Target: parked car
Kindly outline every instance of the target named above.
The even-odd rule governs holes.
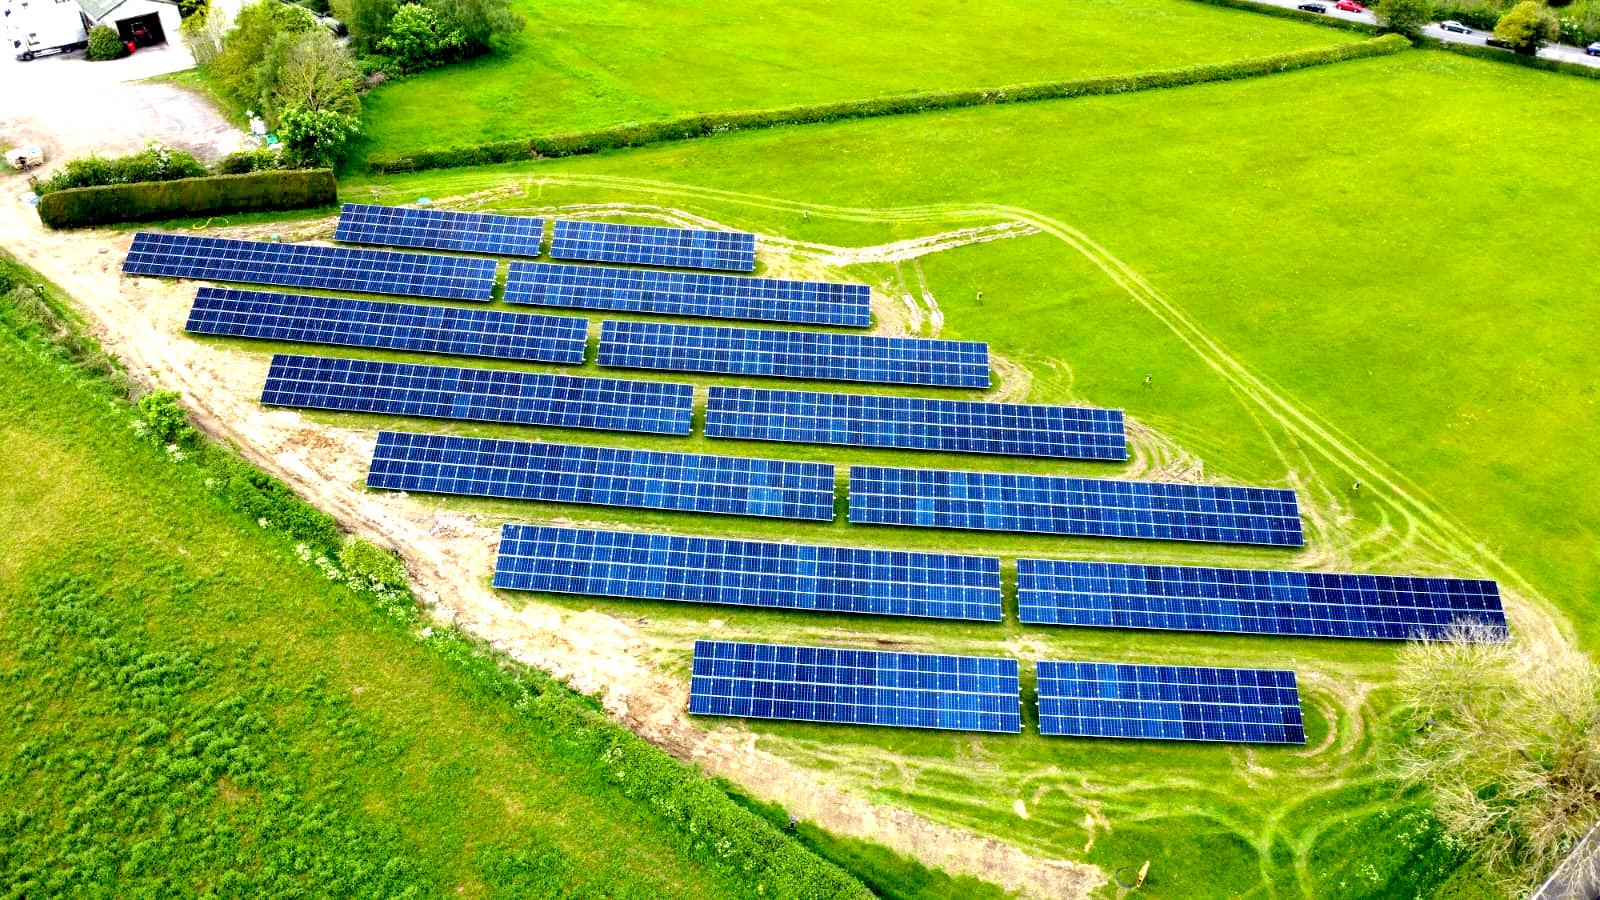
[[[1364,6],[1355,0],[1339,0],[1334,6],[1339,10],[1348,12],[1357,13],[1364,11]]]
[[[1328,11],[1325,4],[1318,2],[1308,2],[1299,4],[1298,9],[1304,11],[1313,13],[1324,14]]]
[[[1586,48],[1586,54],[1592,56],[1600,56],[1600,40],[1589,44]]]
[[[1439,23],[1439,27],[1448,32],[1453,32],[1463,34],[1473,34],[1472,29],[1457,21],[1453,20],[1445,20]]]
[[[1485,40],[1486,46],[1509,50],[1514,50],[1514,47],[1509,42],[1496,38],[1492,37]]]

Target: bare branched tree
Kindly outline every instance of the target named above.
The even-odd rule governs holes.
[[[314,28],[299,35],[289,48],[279,70],[274,95],[278,109],[297,108],[308,111],[330,110],[345,115],[358,115],[361,109],[355,86],[360,77],[359,68],[346,48],[340,44],[323,28]]]
[[[1502,633],[1476,625],[1456,626],[1445,639],[1414,642],[1401,651],[1398,685],[1411,712],[1415,733],[1398,754],[1399,775],[1409,783],[1422,785],[1432,798],[1435,812],[1446,829],[1483,860],[1486,871],[1511,893],[1521,893],[1545,875],[1600,818],[1600,676],[1591,658],[1573,649],[1532,647],[1501,640]]]

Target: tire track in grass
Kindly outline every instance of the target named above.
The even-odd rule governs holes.
[[[598,181],[612,187],[675,195],[793,213],[807,210],[852,222],[905,223],[997,218],[1025,223],[1071,247],[1156,318],[1221,377],[1259,420],[1263,418],[1293,440],[1299,456],[1319,455],[1347,477],[1359,479],[1377,488],[1378,500],[1370,505],[1378,523],[1357,538],[1343,526],[1349,517],[1320,517],[1310,522],[1320,553],[1313,549],[1314,563],[1324,565],[1351,559],[1356,552],[1373,545],[1385,547],[1381,560],[1425,559],[1475,571],[1513,587],[1526,602],[1549,611],[1552,605],[1497,555],[1475,540],[1456,519],[1436,509],[1423,490],[1367,449],[1246,366],[1203,329],[1198,322],[1125,263],[1082,232],[1058,220],[1019,207],[972,204],[944,204],[888,210],[877,210],[801,204],[746,194],[603,176],[557,176],[543,181],[577,186]],[[1309,857],[1317,838],[1336,822],[1348,820],[1360,812],[1323,819],[1323,826],[1295,834],[1282,826],[1290,812],[1334,791],[1383,779],[1376,775],[1321,784],[1298,803],[1281,807],[1252,829],[1218,814],[1193,811],[1236,833],[1258,852],[1262,881],[1258,888],[1268,896],[1310,896],[1314,884]],[[1319,509],[1341,506],[1323,476],[1303,479],[1288,452],[1274,441],[1274,451],[1282,459],[1296,488],[1317,497]],[[1295,858],[1288,884],[1277,883],[1271,849],[1281,836]],[[1524,614],[1516,624],[1521,632],[1542,617]],[[1357,762],[1371,762],[1376,750],[1370,745]],[[1347,710],[1355,722],[1363,711]],[[1570,637],[1545,633],[1544,640]],[[1549,630],[1564,630],[1553,622]]]

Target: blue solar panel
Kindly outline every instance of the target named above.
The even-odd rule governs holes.
[[[706,414],[706,435],[713,437],[753,440],[1103,460],[1127,459],[1122,411],[1118,410],[711,386]]]
[[[490,310],[200,287],[184,330],[192,333],[493,358],[573,364],[584,363],[588,321],[582,318],[508,313]]]
[[[511,303],[658,314],[859,327],[870,325],[870,289],[867,285],[779,280],[705,274],[520,262],[511,264],[503,299]]]
[[[999,559],[993,558],[687,537],[509,524],[503,527],[493,585],[507,589],[697,603],[998,622],[1002,619]]]
[[[1452,623],[1476,622],[1503,637],[1507,626],[1496,583],[1488,580],[1345,574],[1018,559],[1019,613],[1023,623],[1401,640],[1444,637]]]
[[[391,432],[380,432],[367,483],[370,487],[396,490],[779,518],[832,521],[835,474],[832,465],[760,459],[738,458]]]
[[[554,259],[620,263],[664,267],[749,272],[755,269],[754,234],[738,232],[726,232],[592,222],[556,221],[550,255]]]
[[[1294,492],[1287,490],[1187,484],[1149,483],[1006,474],[855,466],[850,469],[849,521],[853,523],[914,526],[1280,546],[1302,546],[1303,539]]]
[[[1305,736],[1295,675],[1292,671],[1116,664],[1108,663],[1039,661],[1037,665],[1040,731],[1045,735],[1177,740],[1305,744]]]
[[[464,420],[681,435],[689,434],[693,391],[691,385],[524,373],[513,371],[418,365],[278,354],[274,356],[260,402],[268,405]]]
[[[1015,659],[947,656],[701,640],[695,643],[689,712],[695,714],[902,727],[1016,733],[1021,731],[1018,665]]]
[[[980,343],[831,333],[612,321],[603,322],[599,356],[600,366],[790,378],[981,388],[989,387],[987,344]]]
[[[497,264],[494,260],[387,251],[299,245],[146,232],[137,233],[121,270],[126,274],[171,277],[444,299],[487,301],[492,297]]]
[[[347,203],[343,205],[334,240],[350,243],[443,250],[512,256],[537,257],[540,253],[544,224],[541,218]]]

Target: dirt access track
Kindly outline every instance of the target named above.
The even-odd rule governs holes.
[[[599,697],[608,711],[646,739],[711,774],[728,778],[835,833],[867,839],[955,874],[969,874],[1029,897],[1082,898],[1106,880],[1094,866],[1036,858],[1014,847],[848,794],[808,771],[756,748],[755,735],[735,727],[706,728],[686,717],[687,683],[661,673],[648,657],[648,647],[629,622],[597,612],[561,610],[532,601],[514,610],[486,586],[499,534],[471,516],[439,512],[402,495],[369,493],[361,487],[376,432],[329,427],[308,421],[296,412],[263,408],[257,401],[270,355],[228,351],[187,339],[182,330],[195,285],[119,275],[132,235],[101,230],[54,232],[44,228],[31,208],[15,199],[27,187],[22,175],[0,178],[7,190],[0,208],[0,244],[70,294],[90,320],[99,340],[140,379],[181,392],[198,425],[215,437],[234,442],[251,461],[284,480],[348,529],[402,553],[417,591],[436,617],[484,639],[512,658],[550,672],[578,690]],[[795,266],[825,269],[862,260],[907,259],[955,246],[1033,233],[1031,228],[1003,222],[915,241],[864,249],[800,246],[761,236],[757,246]],[[934,298],[908,296],[880,298],[880,318],[896,330],[939,316]],[[242,238],[280,231],[284,240],[326,239],[333,231],[332,219],[208,232]],[[673,224],[708,224],[682,212],[633,209]]]

